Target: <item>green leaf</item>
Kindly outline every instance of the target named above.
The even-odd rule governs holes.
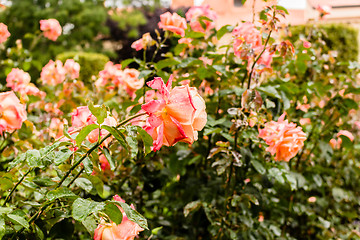
[[[123,60],[121,63],[122,70],[123,69],[124,69],[131,63],[135,61],[134,59],[125,59],[127,60]]]
[[[53,201],[53,200],[61,198],[76,197],[76,195],[69,189],[65,187],[62,187],[51,191],[46,194],[46,196],[49,201]]]
[[[9,163],[8,170],[12,169],[13,168],[17,165],[23,162],[24,160],[25,162],[26,157],[26,153],[24,153],[19,155],[14,159],[14,160]]]
[[[186,205],[184,208],[184,215],[186,218],[189,214],[189,213],[198,209],[202,206],[202,202],[199,200],[195,201],[194,201],[187,204]]]
[[[43,187],[47,187],[51,186],[55,184],[55,182],[51,180],[51,178],[44,176],[38,176],[34,178],[33,181],[36,184]]]
[[[104,129],[108,131],[117,139],[124,149],[128,150],[129,147],[126,141],[126,139],[124,135],[117,129],[114,127],[109,126],[105,125],[104,125],[100,128]]]
[[[88,105],[89,109],[94,116],[96,117],[98,124],[102,124],[107,116],[107,110],[105,106],[104,105],[98,106],[94,106],[92,102],[90,101],[89,100]]]
[[[90,200],[85,199],[81,198],[77,198],[74,202],[72,206],[72,216],[75,220],[80,221],[82,221],[86,219],[88,215],[89,215],[92,213],[96,213],[104,209],[105,205],[104,203],[101,203]]]
[[[129,220],[130,220],[136,223],[141,227],[148,230],[147,221],[142,215],[135,210],[131,208],[128,204],[121,202],[115,201],[111,201],[111,202],[121,206]]]
[[[66,124],[64,124],[63,132],[64,136],[65,136],[69,139],[74,139],[68,132],[68,125]]]
[[[110,165],[110,168],[113,172],[116,168],[116,164],[113,158],[112,158],[110,153],[108,149],[104,147],[105,148],[101,149],[102,153],[104,154]]]
[[[87,175],[91,175],[93,172],[93,164],[91,160],[90,161],[89,157],[87,157],[82,161],[85,171],[85,172]]]
[[[278,10],[281,10],[285,12],[287,14],[289,14],[286,8],[282,6],[277,5],[274,7]]]
[[[137,130],[140,135],[141,138],[144,144],[145,152],[145,154],[147,154],[151,152],[151,146],[153,146],[153,139],[143,128],[139,127],[137,127]]]
[[[252,160],[252,162],[251,160],[252,164],[256,171],[260,173],[261,174],[265,174],[266,170],[262,164],[258,161],[256,160]]]
[[[5,221],[3,217],[1,215],[0,218],[0,239],[2,239],[6,232],[6,227],[5,229],[6,224],[5,226]]]
[[[155,68],[158,70],[160,70],[164,68],[173,66],[179,64],[180,62],[174,59],[170,59],[172,58],[168,59],[165,59],[160,61],[155,64]]]
[[[88,216],[81,222],[82,224],[86,229],[89,233],[91,235],[93,235],[96,228],[97,228],[98,224],[98,222],[97,222],[95,217],[93,215],[89,215],[91,216]]]
[[[11,207],[0,207],[0,215],[5,214],[7,214],[13,211],[13,208]]]
[[[219,40],[227,33],[229,33],[233,31],[234,27],[230,25],[226,25],[222,27],[217,31],[217,39],[219,39]]]
[[[268,96],[269,96],[276,98],[281,99],[281,96],[280,96],[278,91],[277,90],[274,86],[268,86],[264,87],[259,87],[256,89],[264,93]]]
[[[25,228],[28,229],[29,229],[29,224],[26,219],[20,216],[13,214],[7,214],[7,216],[11,222],[13,222],[15,224],[20,225]]]
[[[75,141],[78,146],[81,146],[81,144],[86,137],[87,137],[90,132],[94,130],[99,128],[99,125],[95,124],[91,124],[86,126],[79,132],[79,133],[76,137]]]
[[[139,79],[145,78],[143,79],[145,79],[154,71],[150,70],[142,70],[139,75],[138,78]]]
[[[204,38],[205,34],[201,32],[198,32],[192,31],[186,34],[186,38],[198,39],[199,38]]]
[[[93,188],[92,182],[88,179],[84,178],[80,178],[76,179],[74,183],[79,187],[89,193],[90,193]]]
[[[123,217],[121,212],[119,208],[116,204],[112,204],[112,203],[105,206],[104,212],[108,215],[111,220],[117,224],[120,224],[122,220]]]
[[[55,161],[54,162],[56,166],[57,164],[57,166],[61,164],[67,160],[73,153],[71,150],[66,147],[63,147],[59,149],[60,150],[56,152],[54,157]]]
[[[127,131],[128,135],[126,137],[126,142],[129,144],[130,148],[131,157],[132,159],[135,158],[138,152],[138,142],[136,138],[137,136],[136,131],[133,130],[136,130],[136,126],[132,126],[134,127],[127,127]]]
[[[29,166],[33,168],[34,167],[41,167],[43,166],[40,156],[41,158],[40,152],[38,150],[34,149],[30,150],[29,149],[26,153],[26,159]]]

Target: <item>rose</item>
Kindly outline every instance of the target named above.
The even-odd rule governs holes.
[[[95,82],[96,87],[100,88],[98,87],[104,86],[110,82],[116,86],[120,85],[122,83],[123,79],[123,73],[122,69],[121,64],[114,64],[114,63],[110,61],[108,62],[107,62],[104,68],[104,70],[100,71],[99,74],[100,78]]]
[[[40,20],[40,29],[44,32],[44,36],[49,39],[53,41],[56,41],[59,36],[61,35],[62,31],[61,25],[59,24],[58,20],[54,19],[48,19],[46,20]]]
[[[249,22],[244,22],[246,23],[240,23],[240,25],[233,30],[232,35],[235,37],[233,45],[235,55],[239,57],[244,58],[243,53],[244,49],[243,48],[243,44],[245,43],[251,46],[252,49],[256,52],[261,51],[262,47],[262,40],[260,32],[256,28],[254,24]]]
[[[186,20],[190,22],[190,26],[193,31],[198,32],[204,32],[214,28],[215,27],[215,23],[214,22],[217,18],[217,13],[211,10],[209,5],[204,5],[206,6],[194,6],[189,9],[186,14]],[[202,26],[199,19],[201,16],[206,17],[212,20],[213,21],[205,20],[207,19],[201,20],[205,26]]]
[[[11,89],[15,91],[19,91],[29,84],[31,80],[29,73],[25,72],[22,70],[17,68],[13,68],[9,74],[7,75],[6,82],[7,82],[6,86],[11,88]]]
[[[9,33],[7,25],[3,24],[5,23],[0,23],[0,43],[2,43],[6,41],[11,34]]]
[[[70,79],[75,79],[79,78],[80,67],[79,63],[76,62],[72,59],[67,59],[64,65],[64,69],[65,69],[67,75],[69,75]]]
[[[17,97],[12,91],[10,91],[6,92],[0,93],[0,134],[3,134],[4,131],[9,132],[16,130],[21,128],[22,124],[27,118],[27,114],[25,109],[25,105],[21,104],[19,99]]]
[[[180,16],[176,13],[171,14],[170,12],[167,12],[159,16],[161,20],[158,24],[159,28],[162,29],[170,31],[183,37],[185,36],[185,29],[187,28],[186,21],[185,19]]]
[[[50,60],[42,69],[40,76],[41,80],[42,80],[43,84],[46,84],[54,86],[59,84],[65,81],[66,77],[66,71],[63,66],[62,62],[60,60],[56,60],[55,62],[52,60]]]
[[[304,146],[304,142],[306,139],[306,134],[303,132],[301,127],[297,127],[295,123],[289,123],[288,120],[284,120],[285,116],[285,113],[280,116],[277,122],[273,121],[266,123],[264,129],[259,129],[259,137],[264,139],[269,146],[265,149],[273,155],[276,155],[274,160],[281,161],[288,161],[297,154],[298,151]]]
[[[152,38],[150,34],[151,33],[147,33],[143,34],[142,38],[132,43],[131,47],[138,51],[142,49],[146,50],[149,46],[150,47],[156,43]]]
[[[142,228],[136,223],[129,220],[124,211],[120,206],[119,208],[122,213],[123,217],[121,222],[118,226],[113,222],[107,223],[104,221],[101,222],[95,230],[94,235],[94,240],[134,240],[134,239],[140,232],[144,230],[143,228]],[[122,198],[117,195],[116,195],[112,198],[116,201],[122,202],[125,203],[125,202]],[[133,205],[131,205],[131,209],[135,209]]]
[[[173,76],[171,75],[166,85],[161,78],[158,77],[147,83],[149,87],[159,90],[160,99],[156,100],[152,100],[142,105],[142,109],[149,114],[149,118],[146,121],[144,128],[153,138],[153,145],[152,150],[156,151],[160,149],[162,145],[171,146],[179,141],[191,144],[197,139],[197,131],[200,131],[205,126],[207,119],[207,115],[205,111],[205,102],[195,88],[190,88],[188,85],[171,88]]]
[[[123,83],[127,92],[133,97],[136,90],[141,89],[144,85],[144,78],[139,79],[140,72],[138,70],[134,69],[125,69],[123,72]]]

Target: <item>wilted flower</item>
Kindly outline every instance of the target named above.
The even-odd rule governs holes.
[[[156,100],[152,100],[142,105],[142,109],[148,113],[149,117],[144,128],[153,138],[153,150],[156,151],[160,149],[162,145],[171,146],[180,141],[192,144],[198,137],[198,132],[205,126],[207,119],[207,115],[205,111],[205,102],[194,87],[184,86],[178,86],[172,89],[172,84],[173,76],[170,77],[166,85],[161,78],[158,77],[147,83],[149,87],[159,90],[160,99]]]
[[[265,149],[275,156],[275,160],[280,161],[288,161],[297,154],[298,151],[304,146],[304,142],[306,139],[306,134],[303,132],[301,127],[297,127],[295,123],[289,123],[288,120],[284,120],[285,116],[285,113],[280,116],[277,122],[273,121],[266,123],[264,129],[259,129],[259,137],[264,139],[266,143],[270,146]]]
[[[193,31],[198,32],[203,32],[203,33],[210,30],[211,29],[215,28],[215,22],[213,22],[217,19],[217,15],[215,11],[211,10],[209,5],[205,5],[203,6],[194,6],[189,9],[186,14],[186,19],[190,22],[190,26]],[[213,21],[210,21],[206,19],[200,20],[199,18],[201,17],[205,17],[210,19]],[[204,26],[200,23],[203,22]]]
[[[146,50],[148,48],[155,44],[155,42],[152,38],[150,34],[151,33],[145,33],[140,39],[132,43],[131,47],[138,51],[142,49]]]
[[[171,14],[170,12],[167,12],[159,16],[161,20],[158,24],[159,28],[162,29],[170,31],[179,35],[183,37],[185,36],[185,29],[187,28],[186,19],[180,16],[176,13]]]
[[[65,81],[66,75],[66,71],[61,61],[60,60],[56,60],[55,62],[52,60],[50,60],[48,64],[45,65],[42,69],[42,71],[40,77],[43,83],[43,84],[47,84],[53,86],[57,85]]]
[[[44,32],[44,36],[49,39],[53,41],[56,41],[59,36],[61,35],[62,31],[61,25],[59,24],[58,20],[54,19],[48,19],[46,20],[40,20],[40,29]]]
[[[134,240],[134,239],[140,232],[144,230],[143,228],[142,228],[136,223],[129,220],[124,211],[120,206],[119,208],[122,213],[123,217],[121,222],[118,226],[114,222],[108,223],[107,224],[104,220],[99,224],[94,233],[94,240]],[[115,201],[117,201],[125,203],[125,202],[122,198],[117,195],[113,197]],[[131,208],[134,209],[134,205],[131,205]]]
[[[2,43],[6,41],[11,34],[9,33],[7,25],[3,24],[5,23],[0,23],[0,43]]]
[[[21,128],[22,124],[27,118],[27,114],[25,109],[25,105],[20,103],[20,101],[17,97],[12,91],[7,91],[9,92],[4,92],[0,93],[0,134],[2,135],[4,131],[9,132],[16,130]]]

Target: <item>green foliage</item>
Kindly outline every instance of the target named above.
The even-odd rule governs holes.
[[[313,24],[308,25],[303,25],[291,26],[289,29],[291,33],[291,37],[290,38],[291,42],[296,42],[300,38],[306,39],[313,43],[317,43],[321,46],[324,53],[326,53],[331,50],[332,51],[338,51],[337,61],[343,62],[352,61],[357,61],[359,53],[358,38],[358,31],[354,28],[348,25],[344,24],[322,24],[317,26],[320,30],[315,29]],[[321,41],[317,41],[320,37]]]
[[[60,54],[56,56],[56,58],[64,63],[67,59],[73,59],[81,65],[79,80],[84,81],[82,82],[88,83],[92,82],[91,78],[93,75],[96,76],[98,75],[99,71],[103,70],[105,65],[109,60],[109,58],[105,55],[97,53],[79,52],[64,52]]]
[[[118,9],[111,15],[111,19],[118,23],[118,28],[126,32],[128,38],[137,38],[139,37],[139,33],[138,28],[146,24],[147,20],[144,15],[143,12],[136,8],[132,9],[132,11],[129,11],[125,9]]]

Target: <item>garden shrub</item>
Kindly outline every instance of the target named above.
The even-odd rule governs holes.
[[[103,69],[105,65],[109,60],[109,58],[105,55],[99,53],[79,52],[64,52],[60,54],[55,57],[63,62],[64,62],[68,59],[73,59],[81,65],[79,80],[86,82],[90,82],[93,75],[95,76]]]
[[[320,37],[323,41],[323,52],[325,53],[331,50],[338,52],[337,61],[341,62],[352,61],[357,61],[359,53],[358,38],[358,30],[348,25],[344,24],[321,24],[316,26],[322,31],[314,31],[314,24],[309,24],[307,25],[303,25],[291,26],[289,29],[291,33],[290,41],[294,42],[300,38],[300,36],[307,39],[308,41],[313,42]]]

